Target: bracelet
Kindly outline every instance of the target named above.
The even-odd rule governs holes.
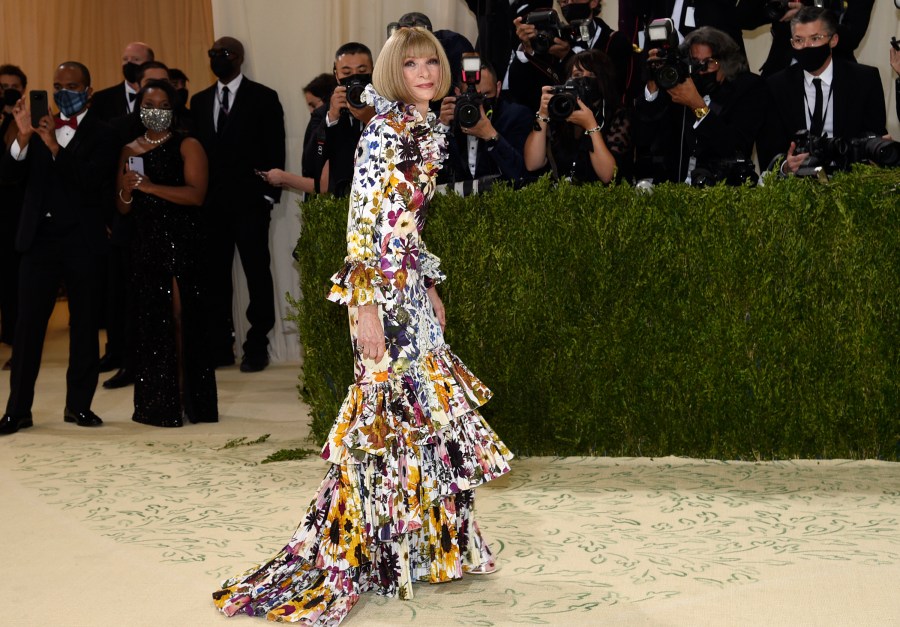
[[[132,204],[133,200],[133,196],[130,200],[125,200],[123,197],[122,192],[124,191],[121,187],[118,192],[119,199],[125,204]]]
[[[550,123],[550,117],[544,116],[541,115],[540,112],[536,112],[535,115],[535,119],[546,124]]]
[[[586,135],[590,135],[592,134],[601,132],[602,128],[603,127],[599,125],[595,127],[587,130],[585,132]]]

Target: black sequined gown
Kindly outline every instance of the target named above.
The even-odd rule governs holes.
[[[194,422],[212,422],[218,419],[216,379],[208,345],[208,333],[203,310],[205,296],[202,275],[204,247],[199,222],[199,207],[181,205],[135,190],[132,208],[135,230],[133,252],[136,328],[134,365],[136,381],[134,391],[134,421],[159,426],[176,426],[184,418]],[[184,185],[184,163],[180,149],[183,137],[175,135],[166,142],[142,155],[145,175],[156,184],[176,186]],[[177,281],[181,302],[181,320],[183,385],[179,385],[179,360],[175,320],[173,314],[172,277]]]

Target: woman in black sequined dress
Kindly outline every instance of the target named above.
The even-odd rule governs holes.
[[[209,357],[207,334],[203,313],[203,244],[198,214],[206,192],[208,173],[207,159],[200,142],[176,132],[177,122],[173,109],[177,101],[174,89],[165,81],[151,81],[139,93],[136,101],[146,133],[123,148],[118,178],[118,207],[123,213],[133,211],[135,227],[133,255],[136,327],[135,358],[134,421],[154,426],[181,427],[186,419],[192,422],[214,422],[218,420],[217,395],[214,366]]]

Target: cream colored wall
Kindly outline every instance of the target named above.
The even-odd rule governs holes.
[[[317,74],[331,69],[334,49],[348,41],[359,41],[369,46],[376,55],[385,39],[385,25],[407,11],[421,11],[430,17],[436,29],[446,28],[465,34],[474,44],[476,37],[475,21],[463,0],[212,0],[214,28],[217,37],[228,35],[236,37],[244,43],[246,51],[245,74],[277,90],[285,110],[289,170],[299,172],[303,135],[309,116],[301,91],[303,85]],[[894,137],[900,137],[900,125],[895,114],[894,75],[888,63],[888,41],[892,35],[900,36],[900,13],[889,0],[877,0],[868,33],[858,53],[861,62],[879,67],[887,96],[889,129]],[[287,193],[273,212],[272,247],[276,294],[288,292],[298,296],[298,283],[290,255],[300,231],[300,223],[295,194]],[[298,341],[291,328],[279,323],[272,341],[273,357],[278,360],[299,358]],[[744,34],[752,69],[758,69],[765,58],[770,42],[769,30],[763,28]],[[239,336],[244,334],[243,312],[246,308],[246,291],[238,287],[235,315]],[[607,2],[603,12],[604,19],[615,27],[618,19],[617,2]],[[202,80],[193,80],[191,86],[194,93],[204,86]],[[235,270],[238,283],[244,282],[240,270]],[[282,305],[279,317],[286,313],[286,306]]]

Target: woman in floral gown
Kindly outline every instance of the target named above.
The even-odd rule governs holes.
[[[509,471],[511,454],[476,410],[490,398],[490,392],[450,350],[444,341],[445,310],[434,286],[443,279],[438,258],[428,252],[420,236],[439,166],[446,154],[444,138],[428,105],[448,92],[450,81],[448,61],[438,41],[426,29],[402,28],[386,41],[364,97],[377,111],[358,143],[348,222],[346,265],[334,277],[328,299],[348,306],[351,338],[355,354],[355,378],[322,452],[331,465],[296,532],[286,546],[268,562],[224,582],[213,598],[224,614],[266,615],[270,620],[335,626],[346,616],[363,591],[411,599],[413,581],[443,582],[461,578],[463,573],[489,573],[495,569],[494,558],[473,517],[474,488]]]

